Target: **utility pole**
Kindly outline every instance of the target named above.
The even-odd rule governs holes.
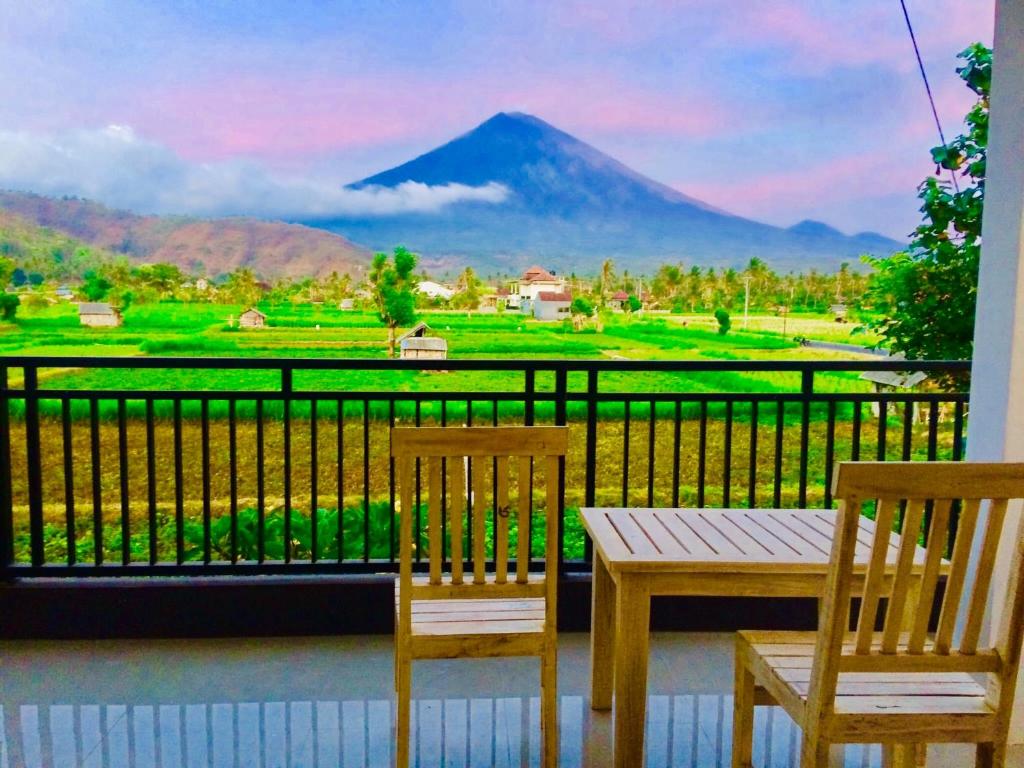
[[[748,275],[744,277],[745,289],[744,318],[743,328],[746,330],[748,326],[749,300],[750,296],[750,285],[751,277]]]

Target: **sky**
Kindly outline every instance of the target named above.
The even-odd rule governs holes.
[[[920,220],[914,188],[933,170],[927,150],[939,142],[898,0],[654,0],[623,2],[552,0],[381,0],[343,3],[325,0],[0,0],[0,187],[82,196],[141,212],[289,217],[438,210],[459,199],[501,203],[503,188],[409,185],[393,190],[344,190],[343,185],[399,164],[469,130],[500,110],[534,114],[661,182],[730,212],[785,227],[805,218],[823,220],[848,232],[871,230],[903,238]],[[974,40],[992,44],[993,0],[907,0],[946,136],[957,135],[973,97],[955,74],[956,54]]]

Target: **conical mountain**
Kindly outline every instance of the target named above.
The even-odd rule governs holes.
[[[499,113],[465,134],[410,161],[350,185],[357,189],[371,187],[393,188],[410,181],[433,187],[456,184],[474,187],[499,184],[505,195],[498,201],[463,201],[429,212],[336,219],[308,223],[333,230],[374,249],[387,249],[401,243],[423,254],[431,265],[455,268],[467,263],[481,268],[514,271],[529,262],[542,261],[549,267],[585,273],[596,271],[602,259],[613,257],[623,269],[646,271],[667,260],[718,266],[740,266],[756,255],[779,269],[829,268],[854,259],[870,245],[878,256],[899,248],[898,242],[879,236],[851,238],[829,227],[803,224],[787,230],[735,216],[642,175],[590,145],[533,116],[520,113]]]

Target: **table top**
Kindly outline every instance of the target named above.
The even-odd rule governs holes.
[[[580,511],[584,525],[610,571],[734,572],[827,572],[837,511],[824,509],[585,508]],[[874,521],[861,516],[854,562],[855,571],[866,569],[875,530]],[[894,566],[900,542],[899,534],[892,533],[886,562]],[[926,551],[918,545],[914,559],[915,566],[923,566]]]

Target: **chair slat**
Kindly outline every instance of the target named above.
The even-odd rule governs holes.
[[[443,560],[443,530],[441,508],[441,497],[443,488],[442,457],[432,456],[428,460],[428,520],[429,572],[431,584],[440,584]]]
[[[507,584],[509,524],[508,526],[509,504],[508,476],[509,466],[508,457],[503,456],[496,459],[495,468],[497,485],[496,506],[496,527],[494,536],[495,558],[495,582],[499,584]]]
[[[530,556],[530,522],[531,500],[530,490],[531,486],[531,459],[527,457],[520,457],[518,463],[518,483],[517,554],[517,583],[526,583],[528,578],[528,572]]]
[[[895,653],[903,626],[905,615],[904,611],[912,581],[911,571],[918,542],[925,505],[924,499],[910,499],[907,505],[897,561],[897,569],[894,578],[893,589],[887,608],[882,643],[882,653]]]
[[[884,581],[885,570],[896,503],[893,499],[880,499],[876,510],[875,529],[868,569],[865,580],[857,626],[856,645],[856,653],[861,654],[869,652],[874,634],[874,626]]]
[[[491,461],[473,461],[473,477],[472,514],[473,540],[472,544],[474,584],[485,584],[486,554],[486,535],[485,526],[486,520],[488,479],[487,470],[491,466]]]
[[[980,500],[975,499],[965,502],[959,516],[957,534],[952,555],[950,568],[946,583],[940,616],[933,644],[933,652],[942,655],[948,655],[951,649],[952,639],[958,615],[978,517]]]
[[[919,654],[923,651],[940,571],[940,566],[946,543],[946,537],[953,499],[938,500],[933,506],[919,599],[915,612],[915,617],[907,647],[907,651],[912,654]]]
[[[988,600],[988,593],[1007,507],[1007,499],[993,499],[990,504],[984,536],[976,567],[976,577],[972,590],[962,639],[960,645],[960,653],[969,655],[976,652],[983,619]]]
[[[460,458],[449,460],[448,465],[451,469],[451,507],[449,515],[449,524],[451,568],[451,584],[464,584],[464,579],[463,520],[465,515],[466,493],[465,462]]]

